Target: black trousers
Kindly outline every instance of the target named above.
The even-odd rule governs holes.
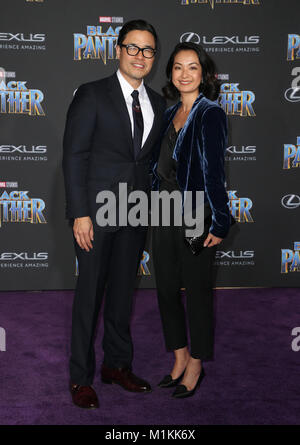
[[[213,317],[212,266],[216,251],[216,246],[204,248],[198,256],[194,256],[184,241],[184,227],[153,227],[153,258],[157,287],[158,301],[166,346],[168,350],[174,350],[187,346],[186,316],[181,296],[180,288],[185,287],[186,291],[186,304],[191,346],[191,354],[194,359],[209,360],[213,358]]]
[[[104,335],[103,339],[104,363],[110,368],[130,367],[133,359],[133,348],[130,330],[130,321],[132,306],[132,299],[137,271],[144,247],[146,236],[146,230],[127,226],[113,232],[106,232],[100,229],[94,230],[94,236],[93,249],[88,252],[80,248],[75,240],[75,248],[79,266],[79,272],[73,305],[72,316],[72,329],[70,371],[71,382],[82,385],[92,385],[95,371],[95,355],[94,344],[95,330],[106,285],[106,292],[104,310]]]

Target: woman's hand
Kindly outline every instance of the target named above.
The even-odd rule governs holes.
[[[73,227],[73,231],[75,238],[77,242],[80,247],[88,252],[89,252],[89,250],[93,248],[92,244],[93,238],[94,240],[93,225],[90,217],[81,217],[75,219]]]
[[[223,239],[215,236],[213,234],[209,233],[205,241],[204,242],[204,247],[211,247],[215,245],[217,245],[221,243]]]

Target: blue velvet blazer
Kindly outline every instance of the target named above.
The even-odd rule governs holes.
[[[227,139],[227,121],[225,112],[217,103],[210,100],[200,93],[193,105],[186,122],[179,135],[173,153],[173,157],[177,162],[177,181],[181,191],[204,191],[204,201],[209,202],[212,212],[212,224],[209,231],[217,237],[225,238],[228,233],[231,223],[231,216],[228,205],[228,197],[225,187],[225,181],[224,162]],[[162,139],[167,131],[181,103],[180,102],[165,111]],[[158,191],[160,179],[157,174],[157,168],[159,153],[158,149],[153,164],[153,188]]]

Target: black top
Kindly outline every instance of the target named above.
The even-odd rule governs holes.
[[[173,158],[173,153],[177,139],[181,129],[177,133],[172,121],[169,128],[164,137],[162,141],[159,159],[158,161],[157,172],[161,180],[161,189],[166,188],[174,190],[180,190],[176,179],[177,173],[177,162]]]

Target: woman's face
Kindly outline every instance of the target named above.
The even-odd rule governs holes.
[[[198,56],[196,52],[192,50],[182,50],[175,56],[172,71],[172,81],[174,85],[180,93],[190,93],[199,92],[199,86],[201,82],[202,78],[202,68]]]

